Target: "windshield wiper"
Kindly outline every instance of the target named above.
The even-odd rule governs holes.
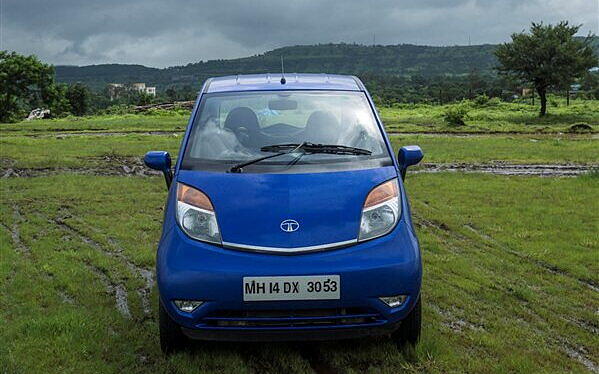
[[[301,149],[304,153],[323,154],[355,155],[371,155],[372,152],[368,150],[349,146],[326,144],[316,144],[308,142],[305,142],[300,144],[294,143],[273,145],[262,147],[260,151],[269,152],[280,152],[289,149],[295,150],[296,148]]]
[[[371,155],[371,151],[359,148],[340,145],[334,145],[316,144],[308,142],[301,143],[295,143],[281,144],[265,146],[260,149],[263,152],[277,152],[274,154],[250,160],[249,161],[232,166],[229,171],[233,173],[239,173],[243,171],[243,167],[268,159],[280,156],[286,154],[290,154],[299,151],[303,154],[327,154],[350,155]],[[297,158],[291,163],[297,162]]]
[[[233,166],[228,170],[232,173],[240,173],[243,171],[243,167],[260,162],[260,161],[280,156],[286,154],[292,153],[300,149],[306,143],[300,143],[302,144],[297,144],[293,147],[288,148],[287,152],[282,149],[278,150],[272,150],[274,151],[264,149],[272,146],[262,147],[260,151],[267,152],[277,152],[277,153],[254,159],[241,163],[240,163]]]

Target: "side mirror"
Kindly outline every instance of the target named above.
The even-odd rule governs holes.
[[[171,168],[171,158],[169,153],[164,151],[151,151],[146,153],[144,160],[145,165],[152,169],[160,171],[164,174],[165,180],[168,189],[170,186],[173,178]]]
[[[398,153],[398,159],[402,180],[405,179],[406,170],[410,166],[418,164],[422,159],[424,155],[420,147],[416,145],[412,145],[408,146],[405,146],[400,149]]]

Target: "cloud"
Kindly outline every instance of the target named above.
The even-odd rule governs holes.
[[[97,1],[51,0],[0,0],[0,49],[16,50],[21,53],[38,55],[42,60],[58,64],[136,63],[159,67],[184,64],[210,59],[240,57],[260,53],[266,50],[287,45],[338,42],[353,42],[369,44],[375,39],[378,44],[408,43],[434,45],[450,45],[472,43],[495,43],[507,40],[511,33],[527,29],[532,21],[553,23],[566,19],[575,24],[584,24],[581,33],[599,33],[599,2],[586,0],[422,0],[347,0],[343,1],[305,0],[288,1],[266,0],[241,1],[237,0],[207,1],[177,0],[107,0]]]

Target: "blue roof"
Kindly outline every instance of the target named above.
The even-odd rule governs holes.
[[[340,90],[359,91],[363,90],[363,86],[359,79],[353,76],[341,75],[319,74],[285,74],[286,83],[281,85],[281,73],[275,74],[260,74],[227,76],[211,78],[206,84],[204,89],[206,93],[241,91],[270,90],[306,90],[310,89],[327,90]]]

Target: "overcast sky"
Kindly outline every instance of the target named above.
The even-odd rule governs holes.
[[[599,33],[599,0],[341,0],[335,1],[309,0],[211,0],[0,0],[0,49],[14,50],[20,53],[38,55],[42,60],[55,64],[133,63],[159,67],[185,64],[202,60],[248,56],[286,45],[338,42],[372,44],[375,37],[378,44],[466,45],[470,39],[472,44],[495,43],[507,40],[510,34],[528,28],[531,21],[553,23],[566,19],[575,24],[584,24],[580,34]]]

